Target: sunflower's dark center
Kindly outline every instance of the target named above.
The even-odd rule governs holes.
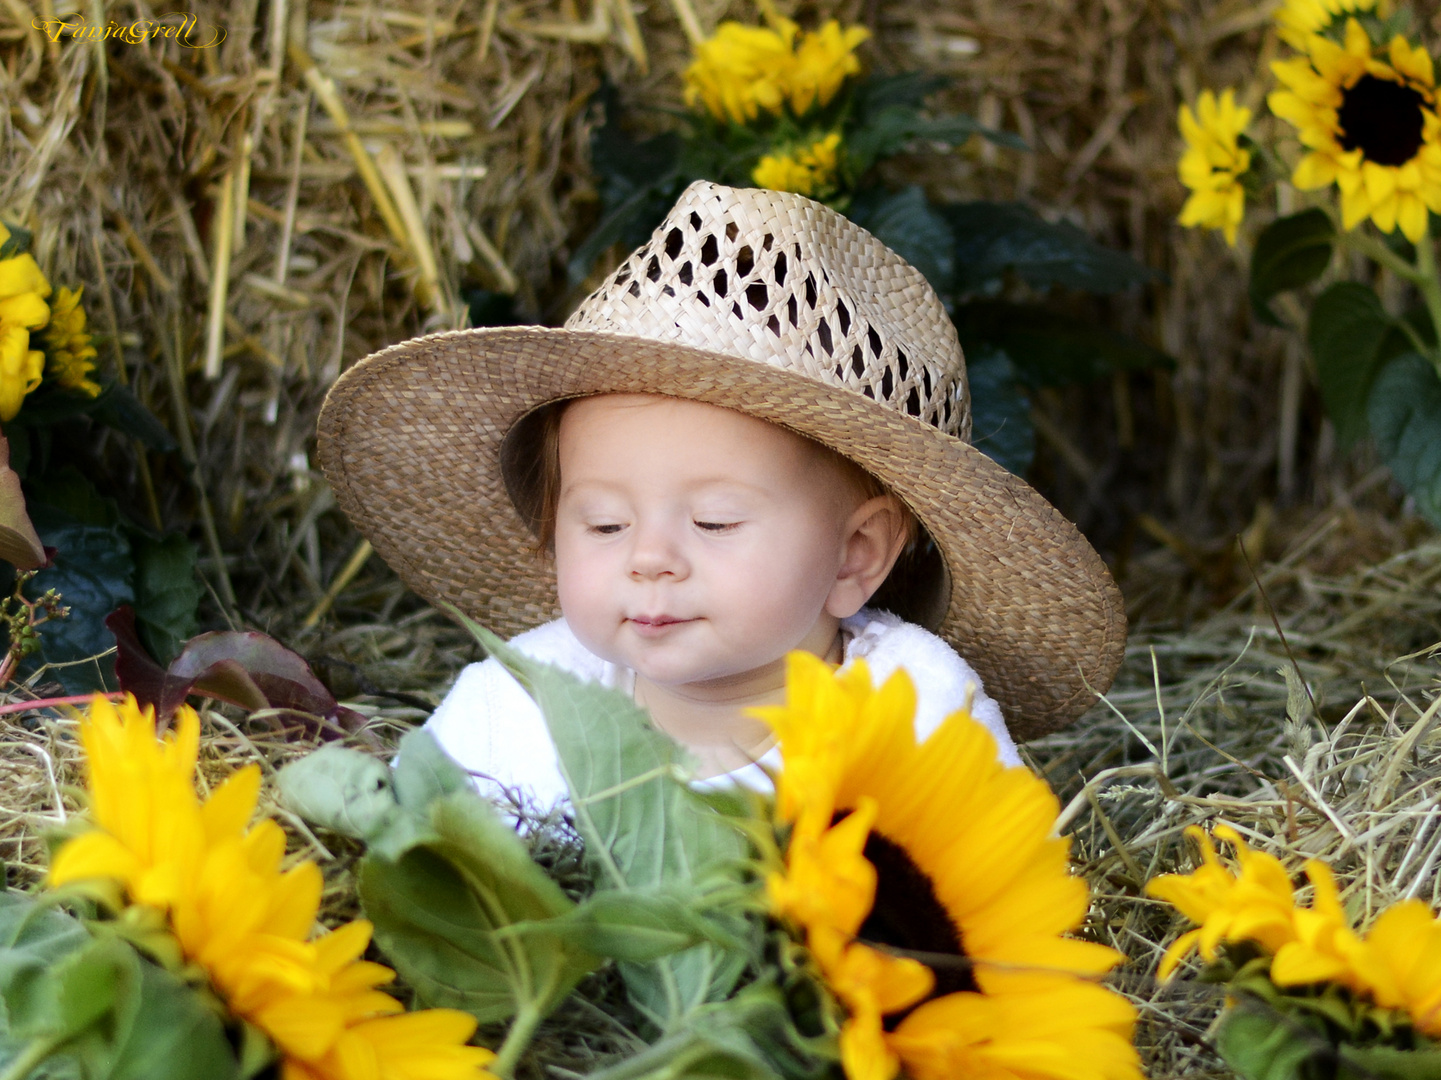
[[[1343,94],[1343,100],[1337,115],[1341,131],[1339,143],[1347,152],[1360,148],[1366,160],[1388,166],[1400,166],[1413,159],[1423,144],[1423,96],[1413,88],[1367,74]]]
[[[902,846],[872,830],[862,852],[877,870],[877,889],[872,909],[860,928],[859,939],[913,956],[932,970],[936,984],[930,998],[957,992],[978,990],[967,961],[960,932],[936,894],[933,882]],[[886,1017],[885,1025],[889,1031],[904,1018],[905,1012]],[[844,818],[850,811],[836,813],[835,822]]]

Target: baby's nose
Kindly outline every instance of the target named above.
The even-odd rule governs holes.
[[[640,527],[635,534],[635,541],[631,553],[629,574],[633,579],[647,580],[665,577],[680,578],[688,572],[688,566],[679,546],[663,527]]]

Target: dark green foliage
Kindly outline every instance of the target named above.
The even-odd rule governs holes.
[[[102,497],[91,482],[72,467],[52,472],[27,487],[30,516],[43,543],[57,550],[52,566],[36,573],[25,594],[32,599],[53,588],[71,612],[68,618],[47,622],[42,628],[39,662],[75,665],[54,668],[54,675],[71,694],[114,688],[113,662],[76,663],[112,650],[116,642],[103,620],[122,605],[135,606],[143,641],[151,653],[169,658],[195,629],[196,612],[203,590],[197,578],[195,546],[180,534],[156,537],[125,519],[113,500]]]
[[[1311,310],[1308,337],[1323,403],[1336,428],[1339,442],[1345,448],[1367,433],[1367,402],[1372,385],[1383,364],[1406,349],[1406,340],[1396,329],[1395,320],[1385,312],[1374,290],[1356,283],[1344,282],[1332,285],[1317,298]]]
[[[92,936],[79,921],[18,893],[0,893],[0,1069],[8,1068],[20,1057],[49,1049],[53,1055],[28,1076],[34,1078],[110,1080],[237,1080],[241,1072],[218,1013],[196,992],[167,971],[140,957],[130,945],[102,931]]]
[[[1105,329],[1093,323],[1037,306],[994,301],[962,305],[953,313],[961,343],[969,355],[990,348],[1006,352],[1024,382],[1034,387],[1091,381],[1118,371],[1128,371],[1151,367],[1173,367],[1173,361],[1167,355],[1147,345]]]
[[[954,235],[955,290],[960,293],[985,290],[1011,272],[1030,285],[1042,287],[1055,285],[1098,294],[1112,293],[1158,279],[1161,275],[1123,253],[1098,244],[1070,222],[1049,223],[1024,204],[979,201],[946,205],[939,208]]]
[[[992,346],[983,345],[967,353],[967,370],[972,400],[972,443],[998,463],[1017,475],[1024,475],[1031,465],[1035,451],[1035,433],[1030,417],[1030,401],[1021,388],[1016,370],[1006,352]]]
[[[1441,378],[1433,364],[1413,353],[1396,358],[1381,371],[1371,391],[1368,413],[1371,428],[1382,456],[1404,488],[1415,498],[1418,511],[1436,526],[1441,527]]]
[[[1304,286],[1318,279],[1329,265],[1335,243],[1335,232],[1330,216],[1321,208],[1313,208],[1275,221],[1258,236],[1251,258],[1249,294],[1254,313],[1259,320],[1273,326],[1283,325],[1271,309],[1268,301],[1281,292]]]

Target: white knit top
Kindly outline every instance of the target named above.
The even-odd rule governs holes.
[[[543,810],[566,798],[567,790],[558,766],[557,754],[538,706],[518,682],[493,658],[467,666],[426,725],[444,750],[474,776],[482,793],[499,796],[508,787]],[[937,636],[888,612],[864,609],[841,623],[845,645],[842,667],[858,657],[865,658],[877,686],[902,665],[912,678],[917,691],[916,737],[923,741],[951,713],[971,702],[971,715],[997,739],[999,759],[1006,765],[1022,764],[996,702],[985,694],[973,669]],[[633,692],[635,672],[595,657],[578,640],[562,618],[516,636],[511,643],[530,657],[629,694]],[[733,781],[762,792],[772,788],[763,765],[776,770],[780,765],[779,750],[774,747],[755,764],[699,782],[697,786],[712,786]]]

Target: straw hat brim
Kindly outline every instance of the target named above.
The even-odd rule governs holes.
[[[949,597],[936,632],[970,662],[1002,709],[1018,741],[1066,726],[1108,688],[1122,657],[1126,624],[1120,595],[1101,559],[1079,531],[1031,487],[965,442],[850,390],[826,385],[803,375],[675,343],[604,333],[533,327],[507,327],[448,332],[398,344],[358,362],[332,387],[319,420],[319,458],[341,509],[408,585],[429,602],[448,601],[500,635],[511,635],[557,617],[553,572],[535,553],[535,540],[507,494],[501,466],[501,444],[515,423],[539,406],[560,399],[610,392],[663,394],[733,408],[807,436],[856,461],[907,503],[933,537],[949,571]]]

